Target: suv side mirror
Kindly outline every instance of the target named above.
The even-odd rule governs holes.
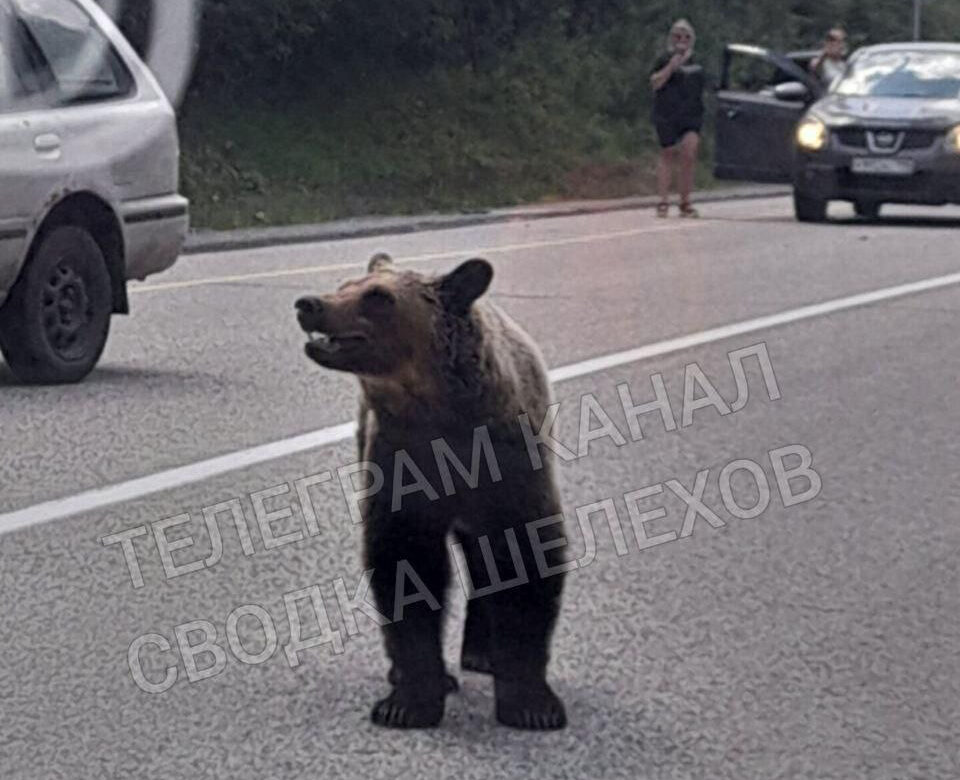
[[[810,91],[804,84],[798,81],[790,81],[776,85],[773,91],[774,97],[779,100],[791,102],[806,102],[810,97]]]

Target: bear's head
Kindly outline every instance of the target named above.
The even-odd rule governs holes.
[[[428,277],[412,271],[398,271],[389,256],[381,253],[370,259],[367,276],[347,282],[331,295],[304,297],[296,302],[298,322],[310,338],[305,348],[308,357],[323,367],[354,373],[361,377],[384,378],[422,377],[436,368],[438,338],[468,320],[473,303],[488,289],[493,275],[492,266],[484,259],[468,260],[450,273],[435,277]]]

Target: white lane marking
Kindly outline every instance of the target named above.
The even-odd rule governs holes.
[[[124,482],[95,489],[0,515],[0,534],[88,512],[212,478],[223,474],[349,439],[355,432],[355,423],[344,423],[309,433],[208,459]],[[550,370],[551,381],[559,382],[603,371],[612,368],[773,327],[953,285],[960,284],[960,272],[845,297],[739,322],[680,337],[665,340],[634,349],[602,356]]]
[[[56,520],[133,500],[167,490],[195,483],[237,470],[346,440],[355,434],[356,424],[351,422],[322,429],[313,432],[196,462],[127,481],[85,491],[76,495],[39,504],[20,510],[0,515],[0,534],[21,528]]]
[[[409,264],[443,259],[464,258],[480,255],[488,255],[596,242],[648,234],[672,232],[685,232],[696,227],[716,226],[721,222],[702,219],[694,223],[681,226],[664,226],[637,228],[605,233],[589,234],[567,238],[494,246],[467,248],[460,250],[414,255],[395,258],[395,264]],[[278,278],[366,268],[367,262],[358,262],[318,265],[180,281],[176,282],[135,285],[129,287],[130,294],[139,294],[184,289],[203,286]]]
[[[579,363],[554,369],[551,373],[551,380],[558,382],[602,371],[614,367],[694,347],[769,328],[909,295],[960,284],[960,273],[953,273],[920,281],[845,297],[739,322],[621,352],[586,360]]]

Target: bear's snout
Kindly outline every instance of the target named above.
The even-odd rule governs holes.
[[[323,310],[323,303],[319,298],[313,297],[303,297],[298,300],[295,305],[298,312],[302,314],[317,314]]]
[[[295,306],[299,323],[305,331],[318,330],[324,311],[324,303],[320,298],[314,297],[303,297],[296,301]]]

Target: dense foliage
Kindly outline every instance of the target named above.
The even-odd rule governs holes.
[[[474,208],[555,197],[605,197],[648,192],[653,184],[650,162],[655,146],[648,120],[650,63],[663,48],[671,20],[683,15],[699,30],[698,53],[709,66],[718,64],[721,48],[729,41],[759,43],[783,50],[816,47],[827,27],[843,23],[853,44],[910,38],[913,0],[430,0],[203,0],[200,50],[191,91],[181,114],[185,187],[198,223],[218,226],[315,220],[355,214]],[[960,35],[960,1],[925,0],[924,32],[930,38]],[[141,46],[149,26],[149,0],[126,0],[125,28]],[[709,183],[709,132],[701,183]]]
[[[434,68],[468,66],[476,71],[491,67],[525,40],[549,35],[567,43],[589,38],[599,55],[621,59],[637,50],[649,52],[658,48],[670,20],[683,14],[699,29],[702,48],[714,53],[723,42],[736,39],[790,48],[815,45],[826,28],[837,23],[846,25],[854,42],[906,39],[912,32],[912,0],[609,0],[204,0],[200,57],[195,85],[199,91],[256,90],[275,96],[277,87],[296,88],[328,82],[346,86],[356,74],[403,70],[419,73]],[[929,37],[960,35],[960,5],[953,0],[925,0],[925,34]],[[128,21],[135,27],[149,0],[128,0]]]

